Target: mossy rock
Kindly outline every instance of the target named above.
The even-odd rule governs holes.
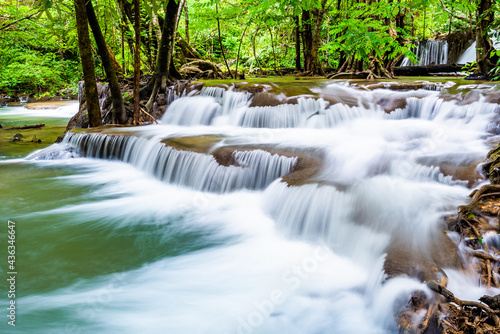
[[[198,153],[208,153],[211,148],[217,143],[221,141],[224,137],[221,135],[202,135],[198,136],[177,137],[161,140],[164,144],[175,149],[180,150],[190,151]]]

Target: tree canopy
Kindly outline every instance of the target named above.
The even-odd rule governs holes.
[[[478,45],[477,71],[485,72],[495,68],[497,58],[489,38],[496,24],[497,3],[490,0],[460,1],[444,0],[285,0],[267,1],[245,0],[140,0],[91,0],[103,36],[114,67],[120,77],[131,75],[134,69],[135,39],[135,3],[139,3],[139,66],[142,74],[155,74],[166,79],[180,77],[186,73],[176,73],[183,65],[198,59],[217,64],[221,72],[226,71],[227,78],[240,73],[278,75],[298,70],[306,75],[324,75],[325,71],[356,71],[370,70],[374,76],[390,75],[391,70],[405,56],[416,62],[411,46],[421,40],[444,39],[453,34],[468,34]],[[84,78],[79,63],[78,38],[73,0],[35,0],[29,3],[18,0],[0,0],[0,91],[30,94],[67,94],[76,92],[78,80]],[[97,78],[101,80],[108,76],[95,37],[91,34],[91,46]],[[174,44],[170,54],[162,54],[162,44]],[[162,33],[167,33],[171,39],[162,41]],[[169,18],[168,6],[177,13]],[[165,30],[165,21],[171,30]]]

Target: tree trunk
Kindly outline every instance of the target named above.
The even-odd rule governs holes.
[[[277,63],[277,58],[275,50],[275,46],[273,36],[272,28],[270,27],[268,27],[270,34],[271,41],[271,45],[272,49],[274,62],[273,63],[274,66],[273,66],[276,75],[278,74]],[[281,75],[281,72],[278,73]]]
[[[299,17],[295,15],[295,65],[296,71],[300,72],[302,70],[301,65],[300,45],[300,24]]]
[[[130,53],[134,54],[135,53],[134,42],[133,38],[126,34],[126,32],[130,32],[129,26],[127,22],[127,18],[129,22],[133,21],[131,16],[131,4],[127,2],[129,1],[123,0],[118,1],[120,6],[119,6],[121,13],[121,23],[122,33],[125,37],[127,41],[128,46],[129,46]]]
[[[258,59],[256,52],[256,36],[258,32],[259,29],[257,29],[255,33],[252,37],[252,47],[254,58],[256,61],[259,67],[260,73],[263,74],[263,70],[261,65]]]
[[[244,31],[242,33],[238,49],[237,57],[236,62],[235,77],[237,80],[238,76],[238,66],[240,54],[241,47],[246,31],[248,27],[248,25],[246,25]]]
[[[476,73],[488,74],[492,66],[490,59],[490,54],[493,48],[490,40],[488,36],[489,27],[492,22],[491,4],[492,4],[491,0],[480,0],[477,8],[476,39]]]
[[[323,0],[321,9],[314,9],[312,12],[314,20],[313,31],[312,36],[311,51],[310,55],[311,55],[310,61],[309,70],[312,71],[312,75],[319,75],[323,76],[325,75],[320,62],[319,57],[320,38],[321,28],[323,20],[325,10],[323,9],[327,1]]]
[[[94,62],[92,56],[91,43],[88,28],[88,21],[85,6],[85,0],[74,0],[79,49],[82,67],[84,76],[86,100],[90,127],[102,126],[102,122],[98,97],[97,86],[94,69]]]
[[[134,24],[135,30],[135,42],[134,65],[134,84],[133,89],[134,97],[133,122],[136,126],[139,122],[139,102],[140,98],[139,94],[140,76],[140,42],[141,38],[140,33],[140,0],[134,0],[134,6],[135,20]]]
[[[169,76],[169,71],[171,67],[171,61],[174,48],[175,36],[177,22],[181,8],[180,3],[175,0],[169,0],[165,10],[165,18],[163,24],[160,43],[157,56],[155,71],[153,78],[145,89],[146,92],[151,91],[146,107],[150,113],[159,90],[162,85],[162,82],[166,82]]]
[[[123,72],[126,77],[127,74],[127,69],[125,59],[125,29],[124,24],[122,21],[120,25],[121,35],[121,48],[122,60],[122,64]],[[122,7],[122,5],[120,2],[120,8],[123,8]],[[121,9],[121,13],[122,12],[124,11]]]
[[[302,39],[303,43],[304,63],[304,71],[306,72],[311,70],[312,56],[311,52],[312,50],[312,42],[313,36],[311,22],[311,18],[310,11],[306,10],[302,10],[302,17],[303,35]]]
[[[124,105],[123,98],[114,66],[110,56],[109,46],[107,44],[102,33],[91,1],[86,2],[86,11],[89,24],[91,28],[98,48],[98,52],[101,58],[109,82],[113,106],[113,122],[124,124],[126,121],[126,113]]]
[[[200,57],[197,51],[184,39],[177,32],[176,37],[177,35],[176,42],[176,46],[180,48],[185,58],[192,59],[200,59]]]
[[[185,38],[188,44],[190,43],[189,26],[189,20],[188,5],[186,0],[184,3],[185,25],[185,34],[186,38]]]
[[[220,21],[218,14],[218,6],[216,3],[216,12],[217,18],[216,16],[217,21],[218,35],[221,51],[226,67],[230,76],[234,79],[232,75],[228,64],[226,59],[223,45],[221,36]]]

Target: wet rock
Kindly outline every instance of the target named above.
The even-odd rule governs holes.
[[[466,77],[465,76],[465,80],[489,80],[492,78],[488,75],[483,73],[473,73],[475,74],[471,74]]]
[[[21,140],[23,137],[24,136],[20,133],[18,133],[14,135],[12,141],[13,142],[21,142]]]
[[[451,164],[445,163],[440,163],[440,170],[443,175],[448,176],[452,176],[453,180],[457,180],[466,181],[469,188],[476,186],[480,182],[485,180],[485,176],[480,173],[477,167],[482,161],[476,161],[466,165],[456,166]]]
[[[153,113],[151,114],[155,119],[160,120],[163,116],[166,110],[166,106],[162,105],[164,106],[153,107]]]
[[[436,238],[432,239],[425,248],[412,248],[408,245],[397,241],[393,241],[387,250],[387,254],[384,265],[384,270],[389,278],[405,275],[418,279],[423,282],[428,281],[439,281],[446,276],[441,268],[451,268],[458,269],[462,268],[462,262],[458,253],[458,248],[448,237],[444,232],[439,232]]]
[[[158,105],[159,106],[163,106],[167,104],[166,97],[165,99],[165,94],[158,94],[156,101],[156,102]]]
[[[439,269],[432,261],[413,252],[405,247],[395,245],[391,245],[387,251],[387,255],[384,264],[384,271],[390,280],[392,278],[405,275],[411,277],[416,278],[422,282],[433,280],[438,280],[439,273]]]
[[[198,153],[208,153],[211,148],[217,143],[223,139],[223,136],[217,135],[199,135],[201,136],[182,137],[178,137],[170,138],[162,140],[162,144],[163,143],[168,146],[178,150],[183,150],[190,151]]]
[[[485,94],[486,101],[490,103],[500,104],[500,90],[496,89],[491,90]]]
[[[490,296],[486,295],[480,298],[478,299],[483,302],[491,308],[497,310],[499,310],[500,308],[500,294],[494,296]]]
[[[321,160],[317,158],[305,156],[302,155],[298,157],[297,163],[295,164],[290,172],[281,179],[285,182],[290,186],[299,186],[307,183],[311,181],[321,170],[323,165]]]
[[[480,91],[476,90],[470,90],[470,91],[466,93],[462,101],[459,102],[458,105],[466,105],[479,101],[482,95]]]
[[[285,103],[286,97],[284,94],[277,94],[279,95],[269,93],[266,91],[265,91],[254,94],[252,100],[250,107],[269,106],[277,106],[281,104]],[[288,102],[286,103],[292,103],[290,102],[286,101]]]
[[[405,91],[422,89],[433,90],[441,90],[444,84],[434,82],[422,81],[416,81],[414,82],[386,82],[374,84],[363,86],[365,88],[369,90],[382,89],[387,89],[397,91]]]
[[[386,97],[382,98],[377,99],[376,103],[381,106],[383,110],[387,113],[389,113],[396,110],[397,109],[402,109],[406,108],[407,103],[407,99],[406,98],[396,97],[392,98]]]
[[[267,92],[271,90],[272,90],[272,86],[264,84],[250,84],[252,85],[243,86],[239,88],[239,90],[244,91],[246,91],[253,94],[258,93]]]

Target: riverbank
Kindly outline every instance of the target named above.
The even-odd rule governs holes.
[[[0,156],[3,158],[19,158],[24,157],[35,150],[44,148],[52,145],[63,132],[69,120],[78,110],[78,101],[72,100],[63,100],[61,101],[50,101],[22,104],[18,106],[8,106],[0,108],[0,122],[1,126],[0,131]],[[9,130],[10,127],[21,127],[35,124],[46,124],[42,127],[29,129],[15,129]]]

